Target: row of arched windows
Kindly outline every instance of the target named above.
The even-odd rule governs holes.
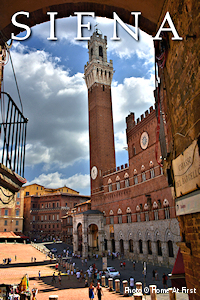
[[[97,68],[97,74],[99,74],[99,71],[102,77],[103,73],[104,73],[106,77],[107,75],[107,71],[106,70],[104,71],[102,69],[100,70]],[[109,73],[109,78],[111,76],[111,72],[109,70],[108,75]]]
[[[167,243],[168,247],[168,256],[170,257],[174,257],[173,244],[171,240],[170,239]],[[162,241],[158,240],[156,242],[157,253],[155,253],[159,256],[161,256],[163,255],[162,251],[162,247],[161,242]],[[152,249],[152,244],[151,240],[148,240],[147,243],[147,250],[149,255],[151,255],[153,254]],[[142,254],[143,254],[143,241],[141,240],[139,240],[139,253]],[[129,240],[129,252],[131,252],[130,250],[132,246],[132,240]]]
[[[148,179],[145,178],[147,177],[146,174],[148,172],[150,172],[150,177],[149,179],[155,178],[155,171],[154,167],[150,168],[150,170],[146,171],[145,172],[145,167],[143,164],[141,167],[141,178],[142,182],[144,182]],[[125,185],[124,187],[126,188],[130,186],[129,174],[127,173],[125,173],[124,177],[124,181]],[[138,175],[137,169],[134,169],[133,174],[134,183],[135,185],[139,183],[138,179],[139,173]],[[120,175],[117,175],[115,181],[116,186],[116,190],[119,190],[121,187],[121,180],[119,176]],[[111,178],[109,178],[107,184],[108,182],[108,190],[110,193],[113,189],[113,183]],[[160,174],[158,175],[163,175],[163,170],[161,166],[160,168]]]
[[[156,253],[153,253],[152,248],[151,240],[146,241],[148,242],[143,242],[141,239],[138,241],[139,253],[142,254],[143,254],[143,244],[146,243],[147,243],[147,250],[149,255],[155,254],[159,256],[163,256],[162,245],[160,240],[157,240],[156,243]],[[170,257],[174,257],[173,244],[173,243],[170,239],[167,243],[168,252],[168,256]],[[129,239],[129,252],[132,253],[134,252],[134,245],[135,241],[132,240],[134,239]],[[123,244],[124,244],[122,239],[118,242],[120,242],[120,252],[123,253],[124,253]],[[115,240],[113,239],[111,240],[112,244],[112,252],[115,252]],[[105,250],[108,250],[107,243],[107,239],[105,239],[104,242]]]
[[[136,206],[136,212],[148,211],[149,210],[149,206],[146,202],[143,207],[142,204]],[[165,198],[163,201],[163,207],[165,208],[169,207],[169,201]],[[154,200],[152,207],[153,209],[157,210],[158,208],[158,203],[155,201]],[[117,213],[118,215],[122,215],[123,213],[121,209],[122,208],[118,208]],[[131,208],[129,207],[126,208],[126,213],[129,214],[131,214]],[[115,214],[114,213],[113,210],[110,210],[109,213],[110,216]],[[106,214],[104,210],[104,212],[103,211],[105,217]],[[161,202],[160,200],[159,202]]]

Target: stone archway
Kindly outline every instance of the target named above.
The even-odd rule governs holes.
[[[123,239],[120,239],[119,243],[120,241],[120,254],[123,255],[124,255],[124,243]]]

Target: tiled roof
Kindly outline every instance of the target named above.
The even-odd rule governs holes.
[[[8,232],[4,232],[0,231],[0,238],[20,238],[20,236],[15,235],[13,231]]]

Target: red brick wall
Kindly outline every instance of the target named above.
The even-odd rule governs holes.
[[[155,201],[159,204],[159,199],[161,204],[158,211],[160,220],[165,218],[165,214],[164,210],[163,201],[165,198],[168,200],[170,209],[170,217],[174,219],[175,213],[174,202],[171,189],[168,185],[167,178],[163,175],[161,173],[160,167],[156,160],[155,155],[156,131],[157,122],[155,110],[151,107],[150,112],[146,111],[143,117],[135,123],[133,113],[127,119],[127,131],[129,156],[129,167],[122,169],[110,174],[104,175],[103,180],[103,185],[104,189],[101,193],[100,191],[92,195],[92,209],[97,209],[101,211],[105,211],[107,218],[107,224],[109,224],[109,214],[110,210],[113,210],[115,216],[114,220],[117,224],[117,212],[119,208],[122,210],[123,220],[126,224],[126,213],[127,207],[130,207],[132,215],[132,222],[136,221],[136,206],[142,204],[141,217],[142,222],[145,218],[144,209],[144,204],[147,203],[147,198],[145,195],[149,194],[151,198],[151,204]],[[141,134],[145,131],[147,131],[149,136],[149,141],[147,149],[143,150],[140,145],[140,140]],[[154,178],[150,178],[150,169],[149,162],[153,160],[155,176]],[[146,181],[142,181],[141,165],[145,166]],[[138,179],[138,184],[134,184],[134,169],[137,169],[138,173],[137,177]],[[125,174],[128,173],[130,186],[126,188],[125,185]],[[116,178],[120,177],[120,189],[117,191],[116,184]],[[112,191],[109,193],[108,184],[108,180],[112,179]],[[149,213],[149,219],[154,221],[154,216],[153,211]],[[136,149],[136,155],[132,155],[132,146],[134,145]],[[159,144],[158,147],[158,158],[161,154]]]
[[[102,172],[110,169],[115,168],[115,159],[114,142],[113,123],[112,112],[111,93],[111,89],[109,85],[104,85],[104,92],[103,89],[103,85],[95,83],[88,91],[89,113],[89,125],[90,147],[90,169],[95,165]],[[99,173],[98,176],[95,180],[91,180],[91,191],[102,186],[102,177]]]

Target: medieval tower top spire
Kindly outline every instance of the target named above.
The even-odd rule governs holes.
[[[88,42],[89,56],[89,61],[85,67],[85,79],[87,86],[87,88],[90,88],[94,83],[95,82],[104,84],[109,85],[111,85],[113,74],[113,63],[111,59],[108,63],[107,60],[107,37],[102,38],[102,34],[99,33],[98,29],[96,29],[91,38]]]
[[[101,33],[97,29],[93,34],[88,42],[89,57],[89,61],[84,69],[85,73],[85,79],[88,90],[89,127],[90,149],[90,160],[91,182],[91,195],[94,200],[93,195],[98,191],[100,191],[103,183],[103,173],[108,170],[115,169],[115,162],[114,138],[113,127],[112,106],[111,95],[111,85],[113,74],[113,64],[111,60],[107,63],[107,36],[103,38]]]

